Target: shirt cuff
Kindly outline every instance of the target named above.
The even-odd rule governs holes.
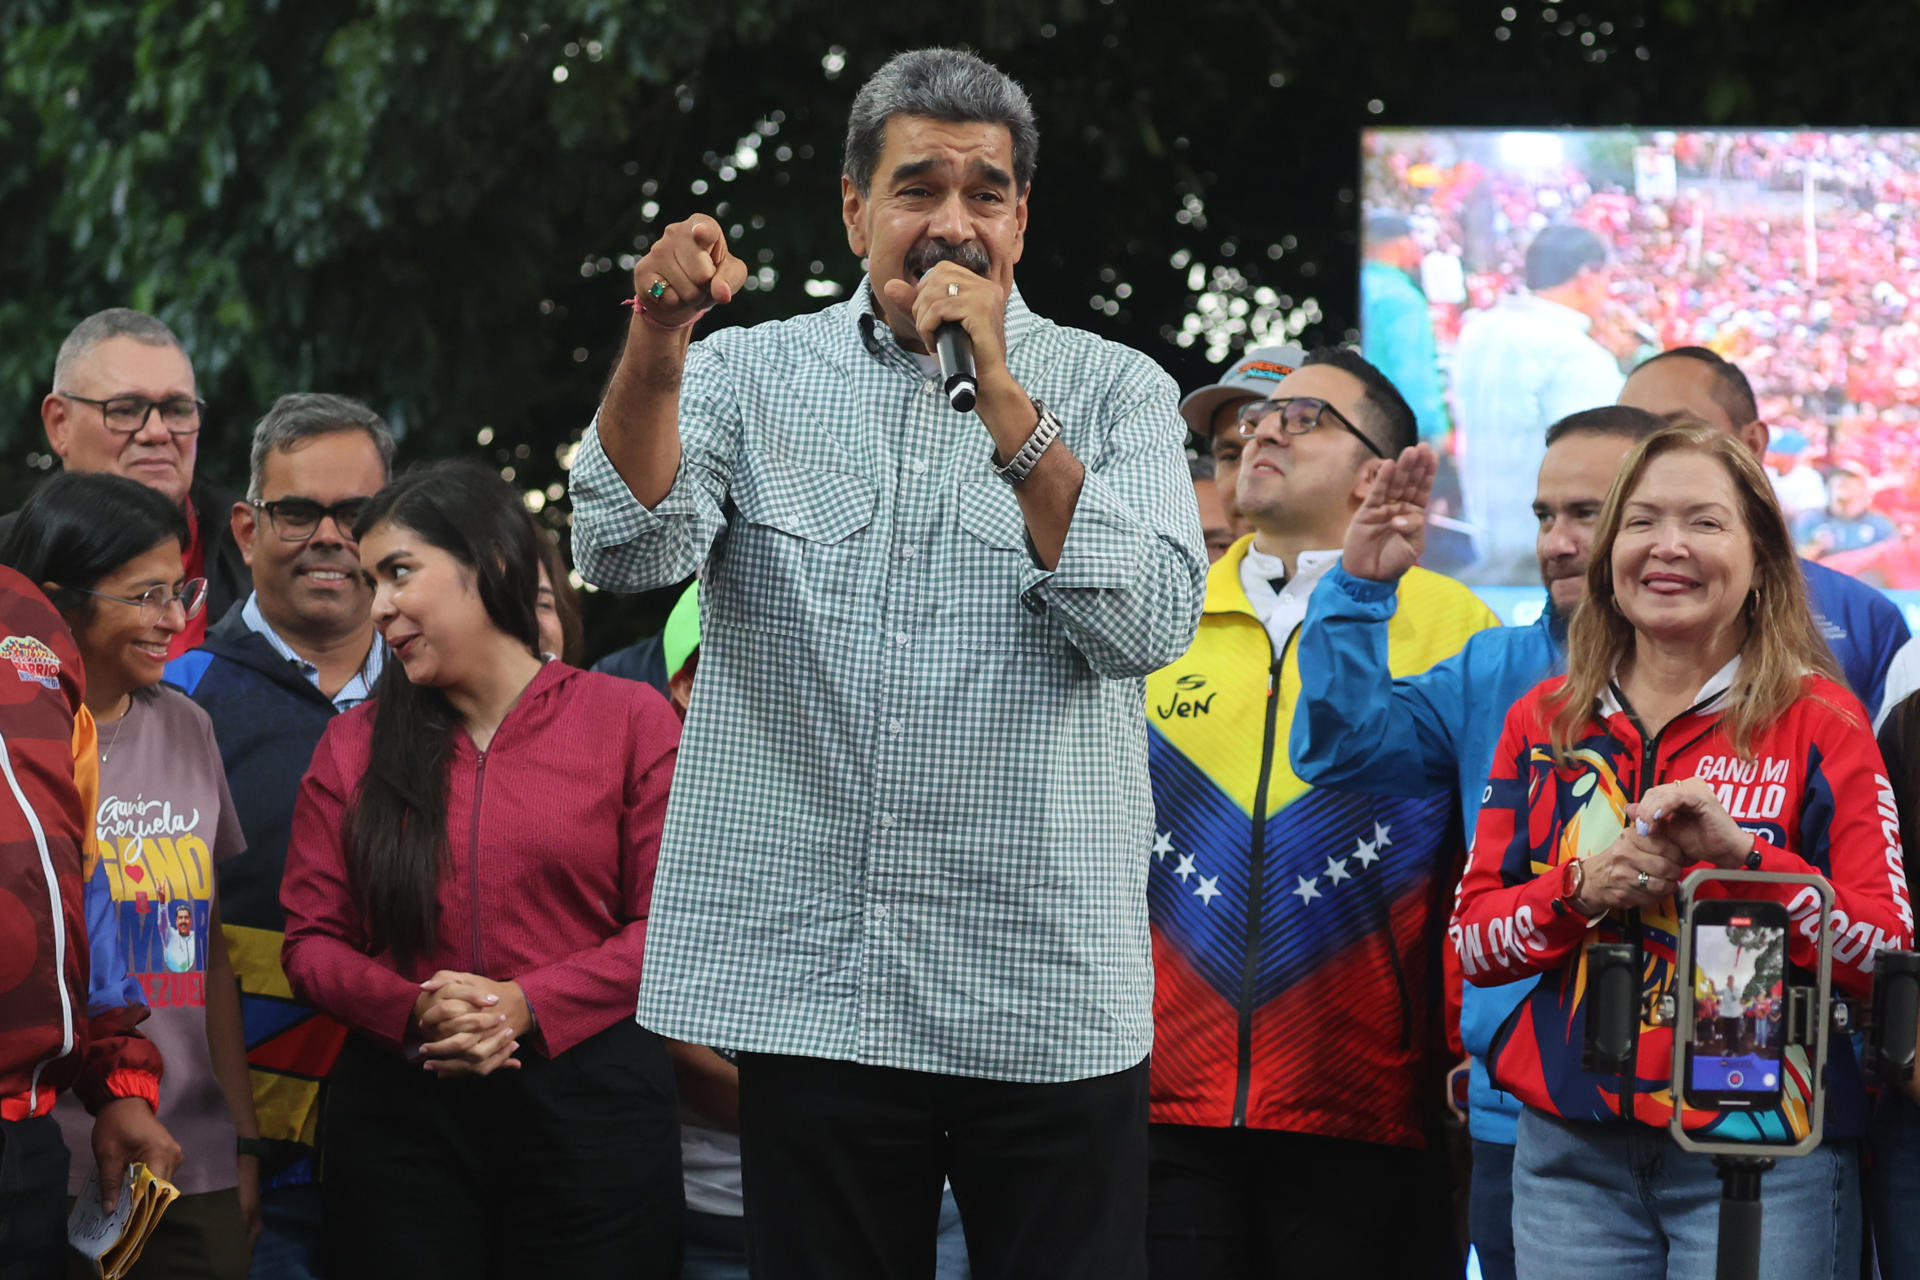
[[[134,1069],[116,1069],[108,1074],[104,1082],[104,1096],[101,1100],[102,1104],[123,1098],[139,1098],[145,1100],[157,1115],[158,1107],[158,1079],[150,1072]]]
[[[619,546],[656,530],[662,522],[659,514],[644,507],[634,496],[610,460],[597,436],[597,416],[582,438],[569,473],[569,497],[573,507],[575,527],[591,526],[594,543],[600,546]],[[673,489],[660,505],[667,507],[680,487],[678,475]]]
[[[1066,589],[1119,590],[1134,582],[1150,536],[1103,481],[1087,471],[1056,567],[1049,571],[1039,564],[1030,536],[1026,539],[1029,561],[1022,578],[1022,595],[1031,610],[1035,606],[1031,593],[1047,584]]]
[[[1336,588],[1355,602],[1366,605],[1375,605],[1395,601],[1399,581],[1382,581],[1359,577],[1345,570],[1343,562],[1337,561],[1326,573],[1326,579],[1335,584]],[[1388,616],[1394,611],[1390,608],[1383,612],[1381,616]]]

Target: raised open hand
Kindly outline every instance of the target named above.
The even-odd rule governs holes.
[[[1386,460],[1377,470],[1366,500],[1353,516],[1346,533],[1342,554],[1342,567],[1356,577],[1378,581],[1396,581],[1417,562],[1423,549],[1427,509],[1437,468],[1437,456],[1429,445],[1422,443],[1405,449],[1397,459]]]

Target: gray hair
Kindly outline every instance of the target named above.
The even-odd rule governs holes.
[[[344,431],[361,430],[371,439],[379,455],[385,481],[391,480],[395,440],[384,419],[362,402],[338,395],[306,392],[281,395],[255,427],[250,454],[249,500],[259,500],[263,493],[264,466],[270,454],[289,449],[303,440]]]
[[[115,338],[126,337],[151,346],[171,347],[186,355],[183,344],[166,324],[153,316],[128,308],[112,308],[92,314],[80,322],[65,338],[58,350],[53,375],[53,389],[60,392],[69,386],[77,364],[86,358],[100,343]]]
[[[1018,83],[969,51],[943,48],[929,48],[900,53],[888,61],[860,88],[851,110],[842,170],[863,198],[867,196],[883,150],[886,122],[896,114],[951,122],[984,122],[1004,125],[1011,134],[1016,192],[1028,189],[1036,167],[1039,136],[1031,101]]]

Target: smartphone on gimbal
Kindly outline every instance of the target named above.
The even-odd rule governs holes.
[[[1782,1098],[1786,1036],[1788,912],[1784,904],[1766,900],[1708,899],[1694,903],[1689,914],[1691,970],[1677,995],[1695,1002],[1691,1033],[1685,1042],[1683,1086],[1687,1105],[1700,1110],[1772,1110]]]

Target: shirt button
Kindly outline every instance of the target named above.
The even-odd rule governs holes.
[[[918,554],[917,547],[909,545],[902,549],[901,554],[903,559],[912,559]]]
[[[906,632],[902,631],[895,632],[893,639],[896,645],[904,647],[909,644],[910,638]]]
[[[879,820],[880,824],[883,829],[890,829],[894,827],[896,819],[891,813],[881,813]]]
[[[873,920],[882,922],[886,920],[888,916],[888,907],[883,903],[875,905],[872,911]]]
[[[927,468],[927,464],[923,459],[915,458],[909,464],[910,469],[915,475],[924,474]]]
[[[886,721],[885,728],[890,735],[897,736],[902,732],[903,728],[902,722],[897,718],[891,718]]]

